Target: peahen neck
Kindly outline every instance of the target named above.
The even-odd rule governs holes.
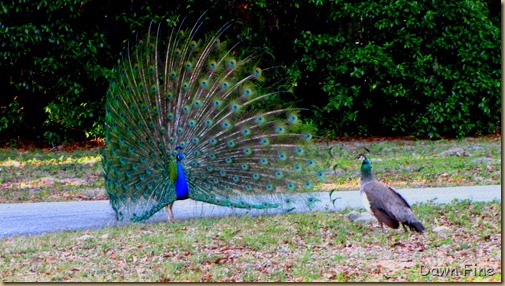
[[[366,158],[365,158],[362,163],[361,170],[361,178],[362,182],[366,182],[374,180],[372,173],[372,167],[370,161]]]

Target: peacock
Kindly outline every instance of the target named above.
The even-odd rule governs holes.
[[[260,57],[257,52],[250,53],[245,49],[240,49],[240,43],[229,45],[220,39],[231,24],[226,24],[215,33],[201,35],[200,31],[204,22],[201,16],[192,27],[185,29],[183,24],[167,33],[161,24],[151,24],[145,37],[126,47],[116,68],[106,95],[105,121],[104,126],[105,137],[101,153],[106,192],[118,220],[143,221],[165,207],[169,221],[175,221],[172,208],[175,201],[189,199],[232,208],[255,209],[278,209],[284,211],[313,207],[319,200],[312,193],[324,179],[324,168],[317,157],[320,153],[309,130],[300,118],[298,109],[288,108],[272,110],[263,107],[269,98],[279,96],[280,92],[265,84],[265,77],[259,65]]]
[[[361,169],[360,194],[366,209],[370,213],[378,220],[381,226],[382,230],[384,230],[383,225],[384,224],[394,229],[399,229],[400,222],[405,231],[407,231],[406,226],[419,233],[423,233],[425,228],[416,218],[406,200],[394,189],[379,182],[374,178],[371,170],[372,168],[370,161],[364,154],[360,154],[355,158],[362,161]]]

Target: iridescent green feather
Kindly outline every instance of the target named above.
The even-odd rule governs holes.
[[[317,189],[323,179],[324,168],[317,159],[321,153],[311,140],[311,136],[299,119],[297,110],[290,109],[270,110],[257,110],[256,105],[277,93],[262,89],[264,73],[258,66],[258,59],[251,55],[244,58],[235,58],[237,46],[230,46],[218,40],[226,26],[213,35],[198,39],[198,28],[202,23],[198,21],[191,30],[173,29],[169,35],[164,35],[164,28],[152,26],[146,37],[126,50],[117,68],[106,97],[105,134],[104,147],[101,152],[104,169],[105,185],[113,208],[118,218],[136,221],[147,219],[162,208],[176,201],[174,182],[177,178],[176,153],[175,148],[180,146],[185,158],[181,162],[188,182],[190,198],[222,206],[259,209],[276,208],[288,211],[298,208],[310,208],[318,201],[309,194]]]

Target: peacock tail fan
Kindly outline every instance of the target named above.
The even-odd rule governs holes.
[[[146,219],[178,198],[174,182],[181,176],[186,177],[190,199],[228,207],[261,209],[276,208],[288,211],[297,208],[311,207],[319,201],[310,194],[322,183],[324,169],[317,158],[321,153],[312,141],[312,136],[300,120],[297,109],[260,110],[257,104],[278,93],[264,87],[262,71],[254,54],[241,58],[235,58],[239,45],[229,46],[218,39],[228,26],[224,26],[215,34],[198,38],[198,29],[202,24],[201,17],[191,29],[174,28],[168,36],[162,37],[163,27],[151,25],[146,37],[126,49],[116,69],[106,96],[105,135],[104,146],[101,151],[106,190],[117,218],[138,221]],[[184,170],[179,172],[178,165]]]

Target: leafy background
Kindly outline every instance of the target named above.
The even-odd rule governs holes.
[[[112,71],[126,42],[144,33],[151,22],[173,27],[184,18],[190,23],[206,11],[203,32],[213,32],[230,20],[233,24],[226,36],[243,43],[241,47],[263,54],[262,65],[277,67],[267,74],[269,82],[291,93],[282,93],[283,100],[269,102],[271,109],[286,103],[304,109],[305,123],[316,127],[320,136],[332,137],[357,135],[368,136],[409,136],[426,138],[457,137],[494,133],[499,129],[501,113],[501,75],[500,2],[491,0],[445,1],[437,0],[405,1],[316,1],[312,0],[278,1],[255,0],[247,1],[154,1],[79,1],[75,0],[41,1],[18,0],[0,2],[0,139],[11,140],[22,138],[54,144],[102,136],[103,101]]]

